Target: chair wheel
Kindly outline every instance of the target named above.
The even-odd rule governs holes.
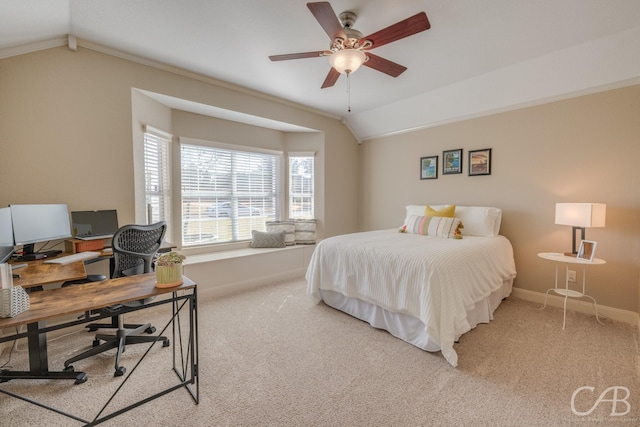
[[[74,366],[72,365],[68,365],[70,366],[64,366],[66,367],[62,370],[65,372],[74,372]]]
[[[162,347],[168,347],[170,345],[170,341],[169,339],[165,339],[167,340],[163,341],[163,343]]]
[[[77,376],[75,381],[74,384],[81,384],[86,382],[88,378],[86,374],[85,373],[81,373],[81,374]]]
[[[123,366],[117,367],[114,373],[114,377],[116,377],[123,376],[126,371],[126,368]]]
[[[153,326],[148,327],[145,331],[148,334],[153,334],[156,330],[157,329]]]
[[[100,339],[96,339],[98,338],[94,339],[93,344],[92,342],[93,347],[96,347],[100,345]]]

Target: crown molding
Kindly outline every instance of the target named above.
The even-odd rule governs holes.
[[[293,107],[302,110],[336,120],[343,120],[341,117],[303,105],[247,88],[184,69],[137,55],[111,48],[83,39],[77,38],[77,46],[92,50],[112,56],[179,75],[210,84],[222,87],[246,94]]]
[[[48,49],[68,45],[69,39],[67,35],[25,44],[23,45],[5,48],[0,49],[0,59],[3,59]]]

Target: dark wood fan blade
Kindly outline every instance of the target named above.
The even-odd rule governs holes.
[[[277,61],[297,59],[307,58],[318,57],[324,56],[324,51],[312,51],[314,52],[309,52],[289,54],[275,55],[269,56],[270,61]]]
[[[398,40],[429,29],[431,27],[425,12],[421,12],[415,15],[397,23],[383,29],[368,36],[364,37],[360,40],[360,46],[366,40],[370,41],[374,44],[366,49],[375,48]]]
[[[333,42],[337,38],[347,39],[346,35],[339,20],[329,2],[312,2],[307,4],[308,8]]]
[[[321,89],[331,87],[335,84],[338,79],[340,75],[340,74],[336,69],[332,67],[330,70],[321,87]]]
[[[370,58],[362,64],[371,68],[389,75],[393,77],[397,77],[408,69],[403,66],[371,53],[367,51],[366,55]]]

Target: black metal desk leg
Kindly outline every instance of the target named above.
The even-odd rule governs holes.
[[[27,325],[28,335],[29,364],[31,373],[40,374],[48,371],[48,359],[47,350],[46,333],[39,333],[39,330],[45,327],[45,322],[42,321],[37,323],[31,323]]]
[[[75,384],[80,384],[86,382],[87,376],[84,372],[64,371],[56,371],[52,372],[48,370],[48,360],[47,351],[46,332],[39,332],[46,327],[45,321],[27,324],[28,337],[27,335],[29,354],[29,371],[18,371],[4,370],[0,371],[0,383],[16,379],[71,379],[75,380]]]

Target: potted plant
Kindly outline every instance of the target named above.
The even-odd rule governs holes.
[[[159,255],[156,261],[155,274],[156,272],[156,287],[168,287],[177,286],[182,283],[182,263],[187,257],[172,251],[170,252]]]

